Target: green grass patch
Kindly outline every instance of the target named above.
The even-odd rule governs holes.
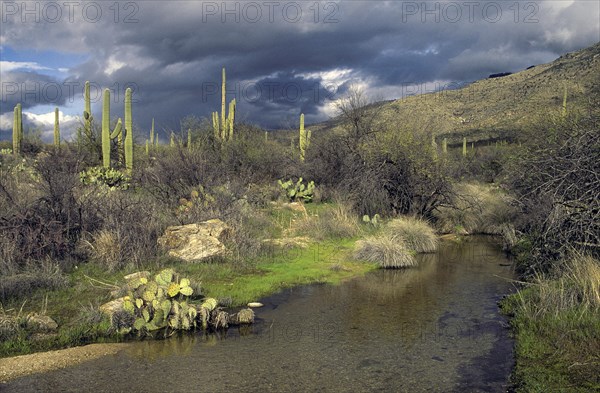
[[[550,280],[538,278],[530,286],[507,298],[502,303],[502,310],[512,317],[511,323],[516,341],[515,353],[516,364],[512,379],[517,392],[587,392],[600,391],[600,309],[597,296],[599,275],[599,268],[592,259],[574,261],[571,268],[559,279]]]
[[[219,298],[230,297],[235,305],[242,305],[286,288],[298,285],[314,283],[327,283],[336,284],[345,279],[365,273],[376,268],[376,265],[352,261],[350,256],[354,240],[342,240],[314,244],[305,249],[276,250],[268,255],[260,257],[256,261],[240,266],[228,264],[176,264],[175,269],[183,275],[200,282],[204,291],[207,296]]]

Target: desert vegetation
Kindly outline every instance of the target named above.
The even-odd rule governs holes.
[[[581,356],[586,342],[600,342],[598,326],[598,291],[600,159],[597,106],[591,105],[587,113],[563,113],[534,125],[516,141],[468,146],[464,135],[460,144],[449,145],[446,137],[391,120],[357,88],[338,102],[339,128],[315,133],[300,114],[298,129],[267,133],[258,127],[235,121],[236,101],[232,99],[226,112],[224,69],[221,113],[213,112],[210,121],[190,116],[182,120],[181,130],[168,130],[169,143],[161,144],[153,125],[149,132],[136,129],[130,89],[125,95],[125,121],[111,119],[108,92],[104,97],[101,128],[91,112],[87,87],[82,124],[74,141],[61,141],[59,123],[55,124],[55,142],[47,146],[23,129],[21,106],[14,107],[13,142],[3,142],[0,157],[0,329],[2,356],[161,331],[218,328],[250,320],[250,312],[228,313],[225,307],[241,305],[290,285],[315,282],[334,282],[378,268],[409,268],[417,263],[414,254],[436,252],[442,234],[453,234],[455,240],[470,234],[500,235],[507,251],[514,255],[524,282],[522,289],[503,303],[518,337],[515,385],[534,391],[539,386],[586,383],[597,387],[598,358]],[[168,227],[197,223],[219,218],[231,229],[223,240],[226,252],[194,264],[170,256],[157,242]],[[31,327],[32,313],[48,314],[58,322],[58,332],[41,334]],[[114,298],[118,293],[125,311],[104,315],[99,305]],[[149,274],[125,284],[123,275],[147,270]],[[558,342],[568,343],[557,356],[546,356]]]

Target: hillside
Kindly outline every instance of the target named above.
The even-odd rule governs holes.
[[[567,105],[569,109],[585,109],[592,95],[600,95],[600,42],[593,46],[576,52],[565,54],[551,63],[543,64],[503,77],[479,80],[460,89],[440,91],[382,103],[373,106],[381,110],[380,117],[385,123],[400,124],[425,132],[432,132],[439,137],[448,137],[449,144],[460,144],[463,136],[467,136],[469,142],[513,138],[522,130],[537,120],[552,113],[560,113],[565,86],[567,90]],[[335,119],[311,126],[313,130],[335,129],[340,126],[340,122]]]

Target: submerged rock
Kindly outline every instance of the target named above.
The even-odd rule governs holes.
[[[188,262],[199,261],[209,258],[225,255],[226,249],[222,242],[230,233],[230,227],[218,218],[200,223],[168,227],[164,235],[158,239],[158,244],[166,250],[170,256],[179,258]]]

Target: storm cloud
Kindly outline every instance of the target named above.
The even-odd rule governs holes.
[[[180,119],[188,115],[210,118],[210,112],[220,109],[221,68],[226,66],[228,99],[237,98],[239,120],[270,128],[287,126],[303,112],[309,122],[322,121],[333,115],[331,102],[340,97],[349,84],[355,83],[365,87],[369,95],[382,99],[398,98],[420,85],[427,91],[440,84],[461,84],[499,72],[515,72],[534,64],[550,61],[566,52],[580,49],[600,41],[599,6],[597,1],[480,1],[476,2],[338,1],[292,2],[211,1],[47,2],[18,2],[2,1],[1,5],[0,52],[2,88],[0,115],[5,118],[17,102],[22,102],[26,112],[42,116],[55,106],[71,116],[82,113],[81,93],[83,84],[88,79],[95,87],[94,111],[99,114],[101,89],[107,87],[114,91],[113,115],[121,116],[123,93],[127,86],[134,89],[134,118],[138,129],[148,129],[152,118],[165,129],[178,129]],[[24,95],[23,91],[34,88],[36,82],[40,91],[51,84],[61,86],[60,99],[47,93]],[[78,58],[61,65],[61,58]],[[4,132],[7,121],[0,123]]]

